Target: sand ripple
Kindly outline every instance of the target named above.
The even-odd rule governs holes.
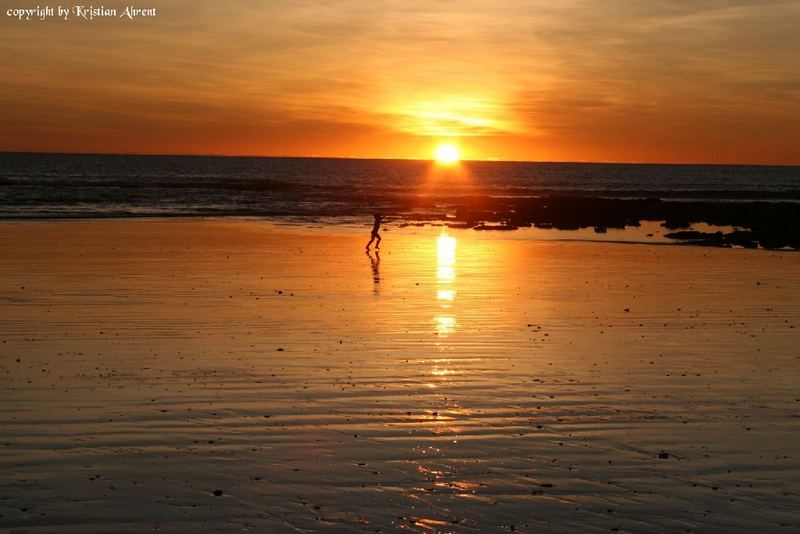
[[[0,232],[3,249],[13,251],[1,261],[0,425],[0,527],[25,531],[304,531],[526,532],[796,530],[800,467],[795,441],[800,429],[800,255],[781,253],[582,243],[547,243],[459,234],[455,256],[443,272],[434,233],[388,235],[378,266],[361,252],[362,236],[279,231],[253,222],[118,222],[17,224]],[[22,246],[27,234],[48,235],[56,245],[45,252]]]

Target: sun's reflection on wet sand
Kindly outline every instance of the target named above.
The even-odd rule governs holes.
[[[453,287],[456,279],[456,249],[457,241],[454,237],[449,236],[444,229],[437,239],[437,290],[436,297],[443,311],[451,308],[457,293]],[[439,336],[444,337],[454,332],[457,325],[455,314],[450,313],[439,313],[434,318],[436,331]]]
[[[442,301],[446,301],[451,302],[454,300],[456,293],[454,290],[448,289],[437,289],[437,300]],[[448,307],[448,304],[446,302],[442,302],[442,307]]]
[[[437,280],[441,283],[453,283],[455,278],[456,251],[457,239],[447,234],[444,229],[437,239]]]
[[[428,443],[419,443],[415,448],[418,458],[410,460],[419,475],[431,485],[423,487],[410,487],[405,491],[408,497],[415,500],[422,499],[431,492],[448,492],[455,497],[478,498],[479,485],[463,479],[463,467],[449,460],[450,456],[447,449],[459,443],[459,437],[465,432],[472,410],[465,408],[453,394],[453,386],[458,384],[464,373],[463,363],[448,356],[454,350],[456,340],[447,338],[456,332],[458,327],[456,309],[457,251],[457,240],[443,230],[436,240],[436,290],[435,295],[438,312],[434,314],[433,321],[438,341],[435,345],[440,353],[446,353],[448,357],[439,357],[419,361],[428,367],[427,374],[429,378],[427,385],[435,391],[436,400],[417,423],[430,434],[432,441]],[[432,517],[417,517],[414,522],[415,526],[423,530],[442,531],[441,527],[452,522]]]
[[[454,316],[450,315],[436,315],[434,319],[436,326],[436,331],[439,336],[444,337],[451,333],[455,330],[456,324],[456,320]]]

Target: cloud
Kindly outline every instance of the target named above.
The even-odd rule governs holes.
[[[103,140],[103,147],[152,146],[152,139],[185,150],[177,136],[197,137],[199,145],[232,152],[279,146],[294,153],[320,153],[317,147],[302,147],[303,141],[313,139],[331,155],[357,152],[381,156],[419,148],[425,136],[460,135],[471,137],[489,153],[521,159],[551,152],[582,160],[587,153],[622,160],[658,153],[676,158],[682,148],[701,158],[699,131],[713,138],[708,157],[737,158],[745,141],[761,134],[752,158],[786,161],[798,156],[777,151],[800,118],[800,36],[800,5],[794,1],[697,0],[692,2],[615,0],[450,1],[390,0],[325,2],[312,0],[238,1],[234,5],[205,0],[154,1],[160,12],[156,18],[123,25],[116,21],[81,24],[22,24],[3,19],[0,51],[7,60],[0,65],[0,102],[8,112],[0,129],[0,148],[35,145],[42,133],[71,131],[91,149],[102,132],[117,138]],[[382,138],[382,145],[369,146],[370,136]],[[45,139],[41,146],[57,146],[57,139]]]

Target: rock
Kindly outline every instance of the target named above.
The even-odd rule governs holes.
[[[547,195],[521,198],[476,196],[451,200],[456,208],[455,220],[449,220],[447,224],[469,226],[481,230],[509,230],[525,226],[563,229],[596,228],[599,234],[604,229],[634,226],[641,221],[664,221],[663,226],[671,230],[686,229],[687,233],[674,233],[668,237],[691,241],[697,245],[777,248],[792,247],[800,250],[800,213],[795,202],[789,202],[796,196],[786,196],[786,200],[729,202],[701,199],[683,200],[676,198],[662,200],[658,198],[605,198],[589,195],[583,196],[573,195]],[[728,234],[688,231],[690,224],[701,222],[716,226],[731,226],[739,229]]]
[[[725,241],[730,244],[736,246],[741,246],[747,248],[757,248],[758,244],[754,240],[754,233],[750,231],[737,230],[724,235]]]
[[[704,232],[689,230],[691,231],[683,231],[671,232],[664,235],[664,237],[681,240],[689,240],[710,239],[718,237],[722,237],[722,232],[711,233],[709,232]]]
[[[661,226],[671,230],[676,229],[689,228],[691,224],[688,220],[667,219]]]
[[[474,230],[482,231],[487,230],[506,231],[517,230],[518,228],[517,226],[505,224],[497,225],[491,225],[481,224],[473,227]]]

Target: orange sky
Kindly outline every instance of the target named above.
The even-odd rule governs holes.
[[[456,1],[404,0],[339,1],[283,0],[264,1],[154,0],[137,7],[157,7],[155,19],[121,19],[18,21],[6,15],[9,7],[35,7],[37,3],[0,1],[0,150],[428,158],[442,138],[455,142],[466,159],[759,163],[800,163],[800,1],[711,0],[684,2],[660,0],[516,0]],[[102,5],[119,8],[127,4],[109,1]]]

